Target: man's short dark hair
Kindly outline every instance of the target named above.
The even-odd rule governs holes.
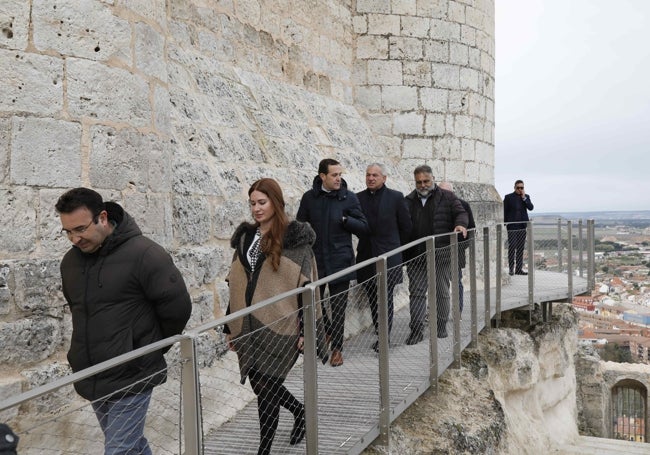
[[[91,212],[94,217],[98,215],[105,209],[105,205],[102,196],[95,191],[84,187],[80,187],[69,190],[60,196],[55,206],[57,213],[70,213],[82,207],[86,207]]]
[[[416,175],[422,173],[427,173],[433,175],[433,172],[431,167],[427,165],[418,165],[414,170],[414,175]]]
[[[516,180],[514,185],[516,186],[516,185],[520,184],[524,184],[523,180]]]
[[[331,166],[340,165],[340,164],[337,160],[329,158],[328,158],[321,160],[318,167],[318,173],[321,174],[325,174],[327,175],[329,170],[329,166]]]

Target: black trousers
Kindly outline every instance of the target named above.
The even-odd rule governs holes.
[[[349,280],[338,283],[330,283],[326,285],[322,285],[320,289],[324,323],[326,332],[331,338],[330,346],[332,350],[337,350],[342,351],[344,337],[345,315],[348,299]],[[322,298],[327,285],[329,288],[329,297],[328,299],[332,314],[330,319],[325,307],[325,299]]]
[[[258,455],[265,455],[269,454],[279,422],[279,418],[280,406],[284,407],[297,417],[304,412],[304,406],[299,400],[295,398],[283,384],[284,378],[275,377],[263,374],[255,370],[250,371],[248,377],[252,388],[257,397],[258,407],[258,414],[260,426],[260,442]]]
[[[523,255],[526,242],[526,229],[520,229],[518,230],[508,230],[508,259],[509,271],[517,273],[523,271]]]

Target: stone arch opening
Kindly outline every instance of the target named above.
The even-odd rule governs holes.
[[[612,403],[611,406],[612,438],[619,439],[638,442],[646,442],[647,402],[647,389],[641,382],[631,379],[625,379],[616,383],[612,389],[611,394]]]

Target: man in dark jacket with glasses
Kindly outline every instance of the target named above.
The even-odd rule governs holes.
[[[68,358],[72,370],[76,372],[168,337],[181,333],[190,317],[191,301],[182,276],[163,247],[143,236],[134,219],[116,203],[104,202],[101,195],[89,188],[76,188],[64,193],[55,204],[62,226],[62,232],[74,244],[61,261],[62,290],[71,312],[73,330]],[[163,352],[158,350],[74,383],[74,387],[81,396],[91,401],[105,438],[105,454],[135,453],[152,454],[143,432],[146,415],[153,387],[166,382],[166,365]]]

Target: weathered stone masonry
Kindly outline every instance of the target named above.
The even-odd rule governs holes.
[[[52,206],[65,189],[84,184],[121,203],[136,219],[145,233],[171,250],[189,285],[194,302],[191,326],[211,318],[226,307],[224,278],[231,254],[227,241],[237,223],[248,217],[244,193],[253,180],[263,176],[278,178],[286,192],[289,213],[294,215],[300,195],[311,183],[319,159],[330,155],[345,163],[347,183],[354,192],[362,189],[366,163],[383,160],[391,170],[390,186],[409,191],[413,166],[428,162],[435,170],[437,178],[455,181],[459,194],[471,202],[481,223],[497,220],[500,212],[499,198],[494,188],[494,1],[486,0],[3,0],[0,4],[0,246],[0,341],[11,348],[0,350],[0,399],[66,372],[64,354],[72,330],[60,290],[58,263],[68,244]],[[205,349],[204,356],[216,355],[214,349]]]

